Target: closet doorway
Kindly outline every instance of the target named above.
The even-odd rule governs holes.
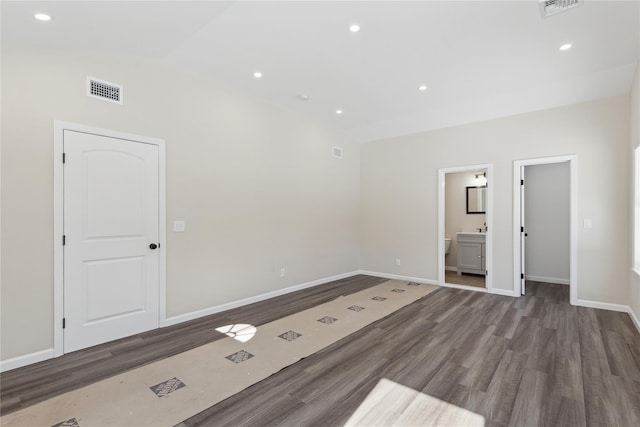
[[[526,280],[546,283],[569,284],[570,304],[577,305],[577,289],[576,285],[577,267],[577,197],[576,193],[577,159],[575,155],[514,161],[514,295],[526,295]],[[563,251],[554,255],[554,251]],[[540,206],[526,206],[533,204]]]

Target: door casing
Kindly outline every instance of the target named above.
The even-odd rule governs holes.
[[[165,141],[161,139],[130,134],[73,123],[54,120],[54,234],[53,239],[54,249],[54,357],[64,354],[64,338],[62,325],[64,314],[64,253],[62,243],[62,237],[64,233],[64,172],[62,160],[63,156],[64,130],[68,130],[121,139],[158,146],[159,172],[159,242],[162,248],[166,248],[166,166]],[[159,254],[159,325],[163,327],[166,323],[166,250],[162,250]]]
[[[496,293],[493,287],[493,219],[493,164],[477,164],[465,166],[442,168],[438,169],[438,277],[438,282],[440,286],[472,290],[492,293]],[[447,173],[471,172],[483,169],[486,170],[487,185],[486,202],[486,223],[487,227],[486,238],[486,251],[485,268],[488,273],[485,277],[485,288],[478,288],[461,285],[451,284],[446,283],[445,276],[445,252],[444,248],[445,230],[445,178]]]
[[[577,249],[578,222],[577,211],[578,202],[577,195],[578,159],[576,155],[566,155],[562,156],[557,156],[519,160],[515,160],[513,166],[513,240],[514,256],[513,261],[514,281],[514,295],[521,296],[521,277],[522,271],[521,264],[522,260],[521,245],[521,186],[520,182],[521,178],[521,171],[526,166],[569,162],[570,172],[570,275],[569,279],[570,285],[570,305],[577,305],[578,286],[577,267],[578,260]],[[525,192],[526,190],[526,180],[525,182]]]

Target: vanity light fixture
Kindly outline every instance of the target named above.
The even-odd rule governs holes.
[[[561,45],[559,49],[561,51],[566,51],[570,49],[571,49],[572,45],[571,43],[566,43],[562,45]]]
[[[40,21],[49,21],[51,20],[51,16],[43,13],[36,13],[35,15],[34,13],[34,18]]]
[[[484,173],[475,175],[475,184],[478,186],[485,186],[487,183],[486,172]]]

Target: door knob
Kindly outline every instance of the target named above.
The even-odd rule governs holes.
[[[151,243],[149,246],[149,248],[153,250],[159,247],[159,244]]]

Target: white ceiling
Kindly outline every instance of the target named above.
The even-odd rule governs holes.
[[[638,1],[586,1],[583,5],[556,16],[541,19],[537,0],[513,1],[285,1],[70,1],[2,1],[2,44],[69,50],[81,54],[86,51],[140,56],[165,60],[203,73],[242,92],[301,113],[321,123],[342,128],[360,140],[371,140],[578,102],[629,92],[639,54],[640,7]],[[54,18],[45,24],[32,19],[35,12],[46,12]],[[347,27],[358,22],[362,31],[352,34]],[[569,41],[573,49],[562,53],[558,47]],[[296,97],[303,92],[311,98],[304,103]],[[258,81],[252,74],[259,69],[264,77]],[[430,88],[422,93],[417,88],[424,83]],[[343,115],[335,115],[336,108],[344,111]]]

